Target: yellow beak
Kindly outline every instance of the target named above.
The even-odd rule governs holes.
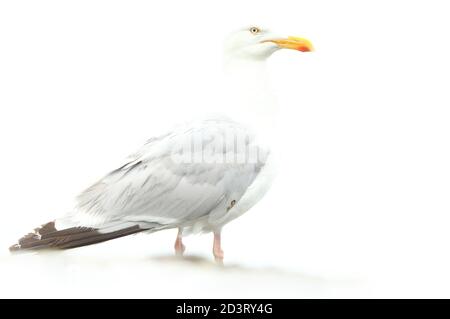
[[[304,38],[290,36],[286,39],[282,39],[266,40],[262,42],[272,42],[276,44],[281,48],[291,49],[300,51],[305,52],[315,51],[314,50],[312,43],[308,40]]]

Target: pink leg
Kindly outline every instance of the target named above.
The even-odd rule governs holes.
[[[175,248],[175,252],[177,256],[182,256],[185,250],[185,247],[182,242],[182,228],[180,228],[179,227],[178,232],[174,247]]]
[[[213,252],[216,262],[221,263],[223,263],[224,253],[222,249],[221,248],[221,236],[220,232],[214,232]]]

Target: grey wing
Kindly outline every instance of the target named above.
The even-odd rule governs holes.
[[[264,164],[264,158],[259,158],[255,161],[244,161],[228,160],[239,158],[239,152],[247,152],[248,148],[225,147],[225,135],[230,133],[244,137],[247,147],[253,143],[253,137],[243,128],[229,121],[212,121],[203,123],[199,126],[181,130],[150,140],[142,149],[132,156],[126,164],[110,173],[79,196],[77,214],[80,220],[88,220],[92,224],[101,224],[117,220],[131,222],[159,224],[162,228],[173,227],[193,223],[200,219],[206,219],[212,225],[219,222],[225,215],[230,204],[239,200],[254,180]],[[180,160],[179,154],[185,154],[188,148],[191,152],[191,158]],[[205,154],[215,156],[215,161],[209,163],[204,159]],[[201,148],[194,148],[197,143]]]

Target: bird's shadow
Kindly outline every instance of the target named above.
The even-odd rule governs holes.
[[[262,278],[279,281],[325,285],[332,284],[358,284],[359,279],[351,278],[340,278],[318,275],[296,270],[279,268],[271,266],[250,266],[234,263],[217,263],[212,258],[208,258],[204,256],[192,255],[179,256],[168,254],[146,256],[142,258],[124,258],[116,259],[116,257],[96,255],[95,256],[69,255],[62,251],[46,250],[25,254],[14,254],[4,258],[0,258],[0,262],[13,262],[15,259],[20,265],[24,262],[29,263],[31,259],[42,262],[46,269],[66,269],[67,266],[73,266],[86,267],[91,270],[89,267],[117,265],[117,262],[136,263],[143,266],[150,264],[162,266],[170,272],[177,272],[182,271],[182,273],[199,270],[204,274],[223,276],[243,276],[247,278]]]
[[[136,259],[121,258],[121,261],[151,263],[167,267],[173,267],[195,270],[208,271],[211,273],[224,274],[237,274],[247,276],[259,276],[297,281],[298,280],[317,284],[322,283],[350,283],[354,284],[360,280],[353,278],[341,278],[322,276],[305,272],[289,269],[284,269],[271,266],[248,266],[240,264],[227,262],[221,263],[215,262],[212,258],[208,258],[204,256],[192,255],[177,256],[172,254],[164,254],[160,255],[154,255]],[[30,255],[42,261],[50,261],[53,265],[58,264],[66,266],[69,265],[95,265],[99,263],[107,265],[112,261],[111,257],[93,256],[85,256],[69,255],[59,250],[42,250],[25,253],[17,253],[9,255],[5,260],[11,260],[10,258],[16,256],[16,257]]]
[[[294,279],[321,282],[335,281],[336,279],[327,278],[300,272],[285,270],[274,267],[254,267],[246,266],[234,263],[223,262],[225,263],[216,262],[203,256],[193,255],[178,256],[172,255],[158,255],[145,258],[148,260],[168,266],[182,266],[206,269],[219,272],[232,273],[239,273],[239,274],[255,276],[261,275],[265,276],[286,277]]]

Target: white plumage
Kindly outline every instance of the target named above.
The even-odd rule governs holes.
[[[273,176],[273,158],[269,146],[270,135],[273,118],[273,101],[265,81],[264,62],[272,53],[282,48],[310,51],[312,47],[308,40],[293,37],[281,38],[266,30],[255,27],[248,27],[235,32],[228,37],[225,43],[225,60],[231,84],[224,94],[225,112],[234,120],[222,116],[189,123],[178,127],[173,131],[151,139],[135,153],[128,157],[123,165],[113,170],[79,195],[74,210],[63,217],[44,225],[20,239],[18,243],[12,246],[11,251],[44,248],[71,248],[100,242],[143,231],[149,232],[178,227],[179,231],[175,245],[176,252],[180,254],[184,251],[182,236],[194,232],[214,232],[213,252],[216,259],[222,260],[223,254],[220,244],[220,231],[224,225],[247,211],[257,203],[270,187]]]

